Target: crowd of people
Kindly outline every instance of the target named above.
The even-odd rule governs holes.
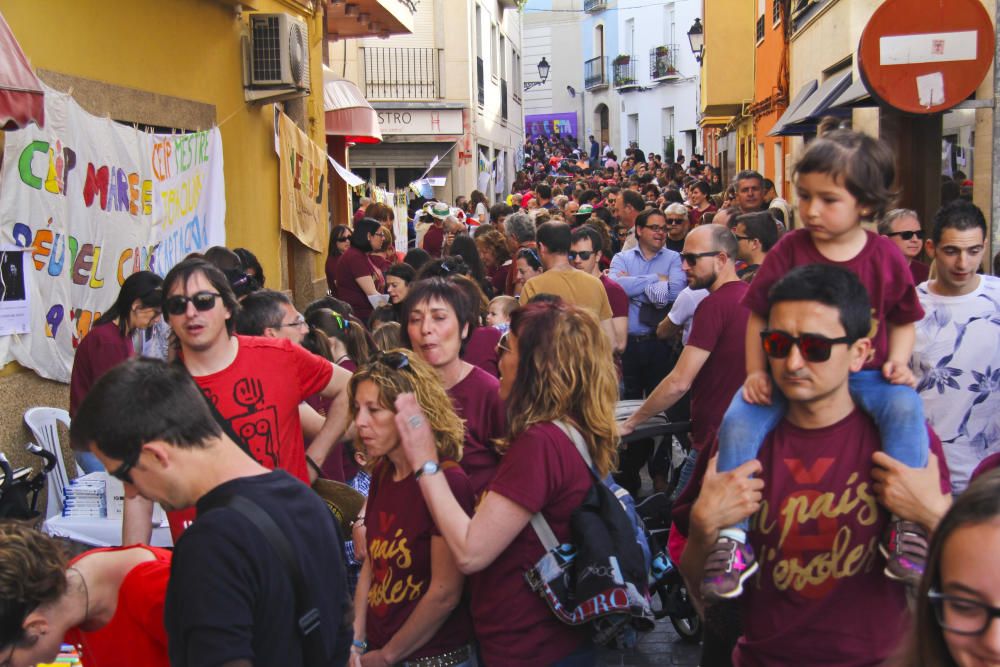
[[[923,222],[912,210],[894,208],[895,157],[883,143],[848,129],[831,129],[809,144],[795,168],[795,211],[757,171],[740,171],[729,185],[699,156],[658,156],[631,146],[620,159],[593,139],[583,152],[568,138],[530,140],[511,196],[492,204],[477,190],[453,203],[414,200],[403,253],[392,208],[362,199],[352,220],[332,227],[326,267],[329,294],[298,309],[285,293],[270,289],[251,251],[218,247],[181,261],[163,277],[137,272],[78,348],[71,387],[72,443],[80,458],[127,484],[122,548],[89,551],[68,562],[55,541],[22,524],[0,524],[0,653],[10,667],[53,659],[63,641],[82,647],[84,665],[411,665],[418,666],[597,665],[598,654],[588,627],[563,624],[524,578],[545,551],[533,527],[541,515],[559,542],[571,541],[574,517],[595,480],[610,475],[635,498],[644,492],[644,467],[656,492],[668,488],[676,452],[670,441],[622,440],[657,413],[691,423],[670,516],[669,551],[704,622],[702,665],[1000,665],[1000,471],[1000,280],[982,272],[987,230],[982,212],[960,197]],[[342,527],[311,487],[320,479],[339,481],[367,497],[351,526]],[[166,508],[175,549],[149,548],[154,501]],[[625,420],[616,422],[616,404],[625,398],[642,402]],[[594,470],[577,454],[573,432],[582,436]]]

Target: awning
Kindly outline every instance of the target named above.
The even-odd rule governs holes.
[[[834,101],[851,85],[851,71],[847,70],[828,79],[791,115],[780,132],[783,135],[807,134],[815,131],[815,126],[824,115],[838,115],[830,108]],[[845,110],[840,109],[841,116]]]
[[[724,116],[703,116],[699,122],[699,125],[704,128],[707,127],[726,127],[735,117],[731,115],[726,115]]]
[[[0,130],[16,130],[34,122],[40,127],[44,127],[44,95],[41,84],[29,65],[26,57],[2,15],[0,15]]]
[[[378,120],[378,115],[354,83],[338,77],[324,65],[323,69],[324,81],[324,105],[326,134],[330,136],[345,136],[348,142],[368,144],[379,143],[383,140]]]
[[[816,80],[811,80],[800,89],[783,114],[768,133],[768,136],[777,136],[781,135],[784,128],[788,123],[788,121],[798,110],[802,105],[818,88],[818,84]]]
[[[862,80],[860,79],[853,81],[849,87],[831,104],[830,108],[846,108],[873,107],[878,106],[865,86]]]

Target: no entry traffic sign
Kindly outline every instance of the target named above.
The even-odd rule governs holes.
[[[973,93],[985,77],[994,56],[994,29],[988,13],[979,0],[886,0],[875,12],[862,34],[858,55],[862,79],[869,91],[876,99],[905,112],[923,114],[942,112],[960,103]]]

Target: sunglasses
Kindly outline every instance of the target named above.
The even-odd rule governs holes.
[[[915,237],[919,239],[923,239],[924,233],[921,229],[916,231],[910,231],[892,232],[885,235],[891,237],[898,236],[905,241],[909,241]]]
[[[350,238],[349,236],[344,236],[342,237],[337,237],[336,240],[337,243],[349,242]]]
[[[719,255],[722,251],[708,251],[710,252],[694,253],[681,253],[681,258],[683,262],[690,266],[694,266],[700,258]]]
[[[186,312],[188,303],[192,303],[197,311],[203,312],[208,311],[214,308],[216,298],[222,297],[219,293],[204,291],[200,291],[190,296],[175,295],[167,298],[164,303],[164,310],[170,315],[181,315]]]
[[[685,218],[666,218],[666,222],[668,226],[679,226],[685,224],[688,220]]]
[[[109,474],[123,483],[134,484],[131,475],[131,471],[137,464],[141,454],[141,448],[133,453],[127,458],[123,460],[122,464],[112,471],[109,471]]]
[[[597,252],[593,251],[570,251],[568,254],[569,259],[572,261],[579,257],[581,260],[586,261],[590,259]]]
[[[379,352],[371,357],[372,363],[379,363],[388,367],[394,370],[400,371],[405,369],[410,368],[410,362],[407,355],[401,352],[393,352],[387,353]]]
[[[829,338],[816,334],[803,334],[798,337],[794,337],[786,332],[778,330],[761,331],[762,346],[766,354],[772,358],[783,359],[789,355],[793,345],[797,346],[805,360],[812,362],[823,362],[828,361],[831,355],[833,346],[837,344],[850,344],[854,342],[850,337]]]

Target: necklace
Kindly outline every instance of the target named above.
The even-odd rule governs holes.
[[[85,596],[85,608],[84,623],[86,620],[89,615],[89,591],[86,580],[80,571],[74,567],[68,567],[66,571],[73,571],[79,578],[82,585]]]

